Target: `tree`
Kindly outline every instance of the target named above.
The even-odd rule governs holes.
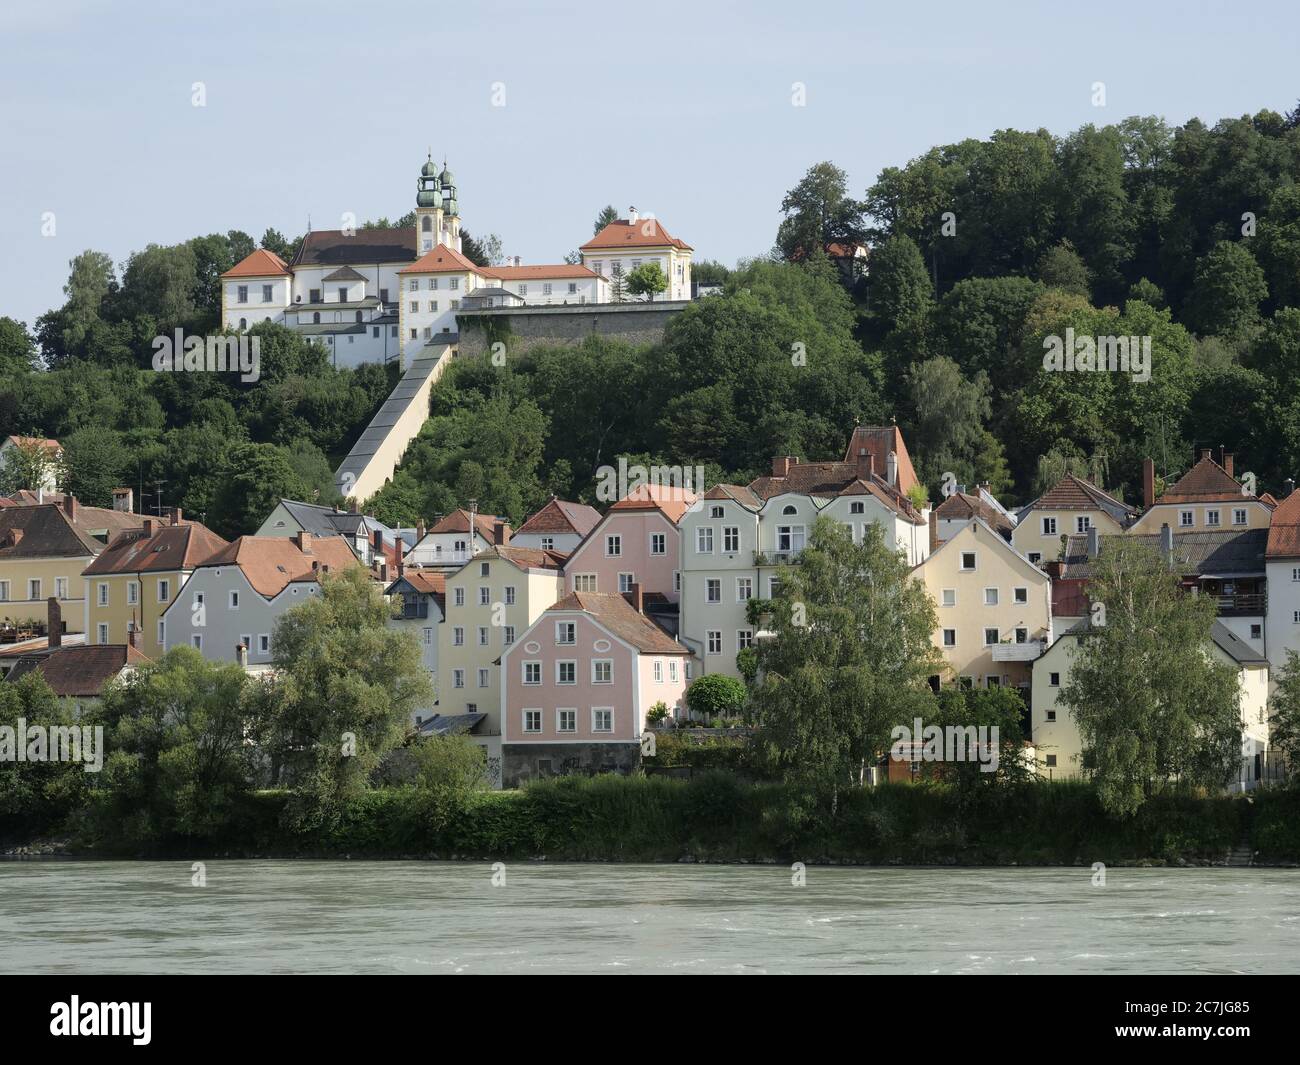
[[[648,302],[667,288],[668,282],[657,260],[644,263],[629,273],[626,277],[625,283],[627,292],[634,296],[639,296]]]
[[[16,441],[5,457],[5,463],[0,472],[0,495],[10,495],[21,490],[36,491],[52,481],[57,488],[67,479],[61,454],[44,447],[44,440],[28,438]]]
[[[792,261],[804,258],[832,243],[853,245],[864,242],[863,205],[847,195],[848,182],[846,173],[829,161],[813,165],[794,188],[787,192],[780,207],[785,217],[779,226],[776,243],[784,259]]]
[[[1037,278],[1047,286],[1087,298],[1090,290],[1090,273],[1082,258],[1068,240],[1063,240],[1043,253],[1037,264]]]
[[[463,734],[433,736],[417,740],[408,748],[415,768],[415,785],[423,801],[424,815],[435,832],[450,824],[458,813],[464,810],[472,796],[487,789],[485,749]]]
[[[933,702],[927,679],[942,668],[931,638],[937,623],[935,606],[922,585],[913,579],[904,556],[886,544],[879,525],[871,524],[858,544],[847,528],[821,516],[796,564],[780,571],[778,595],[749,603],[750,619],[773,634],[756,644],[750,706],[771,757],[787,777],[828,800],[834,812],[839,790],[860,781],[865,766],[887,747],[891,728],[924,715]]]
[[[334,818],[346,800],[365,790],[382,757],[402,741],[414,711],[434,697],[414,636],[387,626],[393,610],[362,566],[324,576],[320,593],[284,614],[276,623],[272,643],[276,668],[273,677],[260,689],[267,750],[295,792],[285,812],[292,823],[319,824]]]
[[[888,328],[894,328],[923,318],[931,311],[934,287],[916,244],[907,236],[893,237],[875,251],[870,261],[868,283],[868,296],[872,313]]]
[[[1290,769],[1292,782],[1300,783],[1300,657],[1295,650],[1288,649],[1285,664],[1276,677],[1276,687],[1269,699],[1269,737],[1271,745],[1282,752]]]
[[[0,316],[0,376],[30,372],[37,367],[37,350],[35,341],[28,331],[25,323],[19,322],[10,317]]]
[[[212,513],[208,514],[206,523],[215,531],[228,539],[255,532],[262,521],[275,507],[281,498],[302,499],[310,495],[310,486],[305,483],[284,449],[272,444],[247,443],[231,449],[216,488]]]
[[[687,706],[691,713],[706,721],[711,721],[718,718],[739,716],[743,710],[747,693],[744,683],[724,674],[708,674],[693,681],[687,690]]]
[[[64,488],[83,503],[91,506],[110,507],[112,502],[112,490],[121,485],[125,467],[125,451],[121,434],[111,429],[88,426],[69,435],[62,440],[64,462],[66,470]]]
[[[612,205],[607,205],[598,213],[593,226],[593,235],[597,235],[608,225],[618,220],[619,216],[618,210]]]
[[[1214,597],[1187,595],[1161,554],[1141,541],[1114,536],[1106,540],[1090,579],[1091,616],[1098,621],[1080,639],[1067,684],[1062,689],[1057,701],[1073,713],[1103,809],[1116,816],[1131,816],[1151,795],[1177,785],[1214,790],[1222,789],[1236,768],[1240,739],[1239,681],[1233,668],[1212,660],[1208,650],[1217,608]]]
[[[955,362],[942,355],[914,365],[907,371],[905,386],[906,405],[909,412],[909,440],[922,461],[922,480],[928,484],[937,484],[943,471],[953,471],[964,483],[974,483],[973,459],[987,446],[984,425],[991,412],[989,381],[983,371],[977,372],[973,381],[966,380]]]
[[[499,266],[505,261],[501,238],[495,233],[490,233],[481,239],[476,239],[467,230],[462,229],[460,234],[463,254],[478,266],[484,267]]]
[[[1258,322],[1260,305],[1269,293],[1263,270],[1243,243],[1225,240],[1218,243],[1211,252],[1197,261],[1194,283],[1186,311],[1189,323],[1201,333],[1218,335],[1233,339],[1240,339]]]

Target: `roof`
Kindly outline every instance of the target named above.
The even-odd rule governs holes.
[[[18,446],[29,447],[35,445],[39,446],[46,450],[55,451],[61,450],[61,445],[57,440],[25,436],[15,434],[6,437],[6,441],[11,441]]]
[[[714,485],[705,492],[702,498],[708,500],[717,500],[730,499],[749,509],[757,511],[763,506],[763,499],[747,486],[720,483]]]
[[[1014,525],[1007,516],[978,496],[962,492],[955,492],[944,500],[935,510],[936,518],[943,520],[963,520],[978,517],[995,530],[1008,537],[1014,529]]]
[[[105,550],[106,544],[92,534],[100,529],[105,530],[110,541],[119,532],[140,527],[143,519],[140,515],[100,508],[77,506],[75,522],[69,518],[65,504],[48,503],[44,504],[11,506],[0,509],[0,560],[95,556]]]
[[[566,553],[549,550],[504,546],[495,546],[475,556],[474,561],[480,561],[494,556],[511,562],[521,569],[531,568],[552,569],[559,570],[568,557]]]
[[[1199,461],[1170,488],[1161,496],[1155,500],[1155,505],[1199,502],[1254,500],[1255,496],[1243,495],[1241,485],[1222,466],[1206,455]]]
[[[366,277],[349,266],[343,266],[324,276],[321,281],[365,281]]]
[[[446,576],[444,572],[435,570],[427,570],[420,568],[406,568],[402,575],[392,582],[386,590],[386,594],[392,594],[399,584],[405,583],[418,592],[438,596],[444,595]]]
[[[133,646],[105,644],[89,645],[82,644],[58,649],[47,653],[21,657],[6,679],[14,682],[29,673],[39,673],[58,697],[96,697],[100,694],[105,683],[129,665],[136,666],[150,662],[148,657]]]
[[[445,516],[428,529],[428,534],[468,533],[470,528],[470,512],[462,508],[456,510]],[[492,541],[494,530],[499,519],[492,515],[477,512],[475,516],[475,530],[488,541]]]
[[[143,529],[131,529],[118,534],[83,571],[83,575],[91,576],[146,572],[192,570],[229,544],[226,540],[199,523],[185,521],[175,524],[155,525],[151,536]]]
[[[1300,558],[1300,492],[1292,491],[1290,495],[1280,502],[1272,514],[1265,555],[1270,558]]]
[[[617,501],[609,508],[609,512],[635,510],[658,510],[675,525],[698,497],[696,493],[687,489],[670,485],[662,485],[646,483],[639,486]]]
[[[482,275],[484,270],[461,253],[443,244],[438,245],[411,264],[398,271],[399,274],[454,273],[470,272]]]
[[[1233,577],[1260,576],[1265,573],[1264,555],[1269,532],[1263,528],[1236,531],[1173,533],[1173,551],[1176,565],[1182,576],[1212,575]],[[1065,551],[1060,577],[1067,579],[1089,579],[1092,575],[1092,561],[1087,554],[1087,535],[1071,535],[1066,537]],[[1144,542],[1157,551],[1161,550],[1161,534],[1127,534],[1099,537],[1099,551],[1104,552],[1107,542],[1115,540]]]
[[[686,655],[690,653],[687,648],[665,632],[659,625],[635,609],[622,594],[610,593],[578,592],[574,591],[563,597],[546,612],[551,613],[576,610],[590,614],[606,629],[643,653],[678,654]]]
[[[660,222],[653,218],[640,218],[635,221],[622,219],[609,223],[589,241],[580,247],[581,251],[599,251],[624,248],[655,247],[669,246],[683,250],[693,250],[689,245],[670,235]]]
[[[414,226],[406,227],[370,227],[346,231],[338,230],[323,230],[310,232],[304,237],[290,268],[317,266],[382,263],[413,262],[417,257],[417,234]]]
[[[981,528],[988,534],[990,541],[997,544],[999,548],[1008,552],[1022,563],[1027,571],[1046,580],[1050,580],[1046,572],[1032,562],[1010,541],[998,533],[980,517],[976,516],[971,519],[968,525],[964,526],[954,535],[943,541],[922,561],[913,567],[913,572],[920,572],[933,565],[934,561],[942,555],[955,543],[959,542],[960,536],[969,530],[973,535],[978,536]]]
[[[394,544],[399,537],[409,544],[414,544],[415,531],[411,529],[394,530],[371,516],[332,507],[281,498],[279,502],[299,526],[303,530],[322,537],[337,535],[356,538],[364,537],[373,544],[373,532],[378,531],[383,533],[385,545]]]
[[[601,520],[600,513],[588,505],[561,500],[553,497],[548,503],[528,518],[515,532],[515,536],[530,534],[577,534],[580,538],[588,534]]]
[[[875,470],[882,475],[887,471],[887,458],[891,451],[895,453],[898,463],[898,489],[903,494],[908,493],[918,482],[901,430],[895,425],[885,426],[858,426],[854,429],[845,454],[845,463],[855,463],[859,454],[863,450],[872,457]]]
[[[600,276],[589,268],[579,264],[555,264],[553,265],[530,265],[477,268],[483,276],[504,281],[513,281],[558,278],[594,278]]]
[[[1211,629],[1211,638],[1216,645],[1240,665],[1249,665],[1268,666],[1268,659],[1258,653],[1245,642],[1238,637],[1220,621],[1216,619]]]
[[[259,277],[278,276],[287,275],[291,272],[283,259],[275,253],[266,249],[257,249],[251,253],[229,270],[222,274],[222,278]]]
[[[1136,510],[1089,482],[1071,474],[1067,474],[1038,498],[1025,505],[1019,512],[1021,516],[1035,509],[1074,510],[1103,510],[1123,526],[1136,517]]]
[[[307,552],[301,551],[294,539],[280,536],[241,536],[209,557],[199,568],[238,566],[254,590],[268,600],[277,595],[292,582],[317,579],[318,567],[340,570],[357,563],[357,558],[342,536],[311,537]]]
[[[420,734],[435,735],[444,735],[458,733],[473,733],[480,723],[488,718],[485,713],[475,712],[457,715],[444,715],[439,713],[421,722],[417,730]]]

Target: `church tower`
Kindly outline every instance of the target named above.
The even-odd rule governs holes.
[[[415,212],[417,233],[417,248],[420,255],[430,251],[443,240],[444,220],[444,200],[442,183],[432,159],[430,150],[417,184],[417,203]],[[455,245],[459,251],[459,236]],[[457,235],[460,225],[457,221]]]
[[[445,158],[444,167],[438,179],[443,198],[445,218],[445,228],[444,243],[458,251],[462,251],[462,243],[460,233],[460,220],[457,201],[457,193],[453,175],[447,167]]]

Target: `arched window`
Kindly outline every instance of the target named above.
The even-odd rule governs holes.
[[[355,312],[355,318],[356,322],[361,323],[363,320],[363,311],[359,310]]]
[[[783,508],[782,515],[797,515],[797,508],[793,505],[787,505]]]
[[[319,324],[321,320],[320,316],[320,312],[314,312],[313,317],[313,324]]]
[[[432,227],[432,220],[430,216],[427,215],[422,218],[422,231],[427,233],[431,231]]]
[[[242,331],[247,328],[247,323],[245,318],[241,318],[239,321],[239,329]]]

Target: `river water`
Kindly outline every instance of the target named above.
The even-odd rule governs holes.
[[[197,873],[190,863],[49,860],[0,861],[0,971],[31,973],[485,973],[516,972],[821,973],[1300,972],[1300,870],[1228,869],[1108,869],[1104,886],[1095,886],[1091,869],[915,869],[807,868],[802,887],[789,867],[509,863],[495,872],[489,863],[318,861],[209,861]]]

